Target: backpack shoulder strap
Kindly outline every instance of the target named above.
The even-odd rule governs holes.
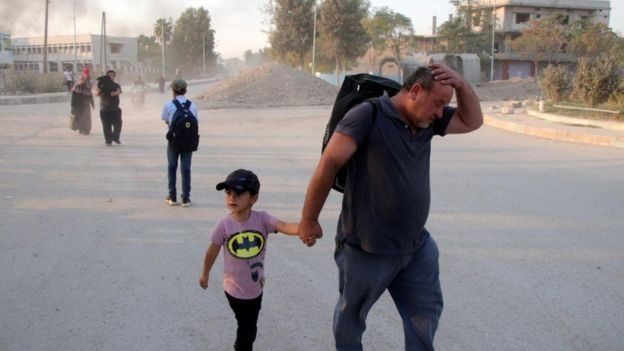
[[[191,101],[187,99],[184,104],[184,108],[187,109],[189,109],[191,104]]]
[[[172,101],[173,103],[176,107],[178,109],[182,108],[182,106],[178,100],[177,99],[173,99]]]

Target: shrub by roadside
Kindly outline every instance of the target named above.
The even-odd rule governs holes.
[[[12,70],[6,70],[5,73],[6,84],[5,89],[1,92],[4,94],[11,94],[15,95],[41,93],[61,92],[66,91],[66,87],[63,83],[63,75],[59,72],[54,72],[45,74],[29,71],[19,72]]]

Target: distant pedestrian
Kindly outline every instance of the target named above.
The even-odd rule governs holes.
[[[164,89],[166,80],[165,80],[164,76],[161,75],[158,79],[157,82],[159,87],[159,91],[160,93],[164,93],[165,92]]]
[[[89,65],[88,63],[85,63],[82,70],[82,74],[89,83],[91,82],[91,77]]]
[[[77,83],[72,87],[71,104],[71,110],[75,120],[75,126],[81,135],[90,135],[92,123],[91,120],[91,110],[94,106],[94,99],[92,93],[90,84],[82,74],[78,79]]]
[[[144,105],[145,100],[146,88],[145,84],[140,74],[135,81],[132,86],[132,102],[135,109],[141,109]]]
[[[223,252],[223,286],[226,297],[237,321],[236,340],[234,344],[234,350],[241,351],[251,350],[257,334],[257,323],[261,305],[265,280],[264,273],[264,261],[269,233],[283,233],[289,235],[297,235],[297,224],[283,222],[267,213],[252,210],[253,205],[258,201],[260,183],[256,175],[249,170],[239,169],[228,175],[226,180],[217,184],[216,190],[225,190],[224,202],[230,213],[218,223],[212,232],[211,241],[205,255],[203,269],[199,279],[199,285],[205,290],[208,286],[210,272],[221,248]]]
[[[113,141],[117,144],[121,144],[120,136],[122,125],[122,111],[120,107],[120,99],[119,97],[122,93],[121,86],[115,82],[116,73],[112,70],[108,70],[105,75],[98,78],[96,86],[96,95],[100,97],[100,114],[106,146],[111,146]]]
[[[179,159],[180,163],[180,170],[182,178],[181,182],[182,188],[181,198],[183,207],[187,207],[191,205],[190,195],[191,187],[191,164],[193,148],[181,147],[174,145],[173,137],[175,124],[178,118],[190,118],[194,119],[195,127],[198,127],[198,113],[196,105],[185,97],[187,90],[187,83],[183,80],[174,80],[171,84],[173,96],[173,100],[166,103],[163,108],[160,118],[168,125],[167,137],[168,141],[167,146],[168,174],[168,195],[165,200],[167,204],[174,206],[178,204],[177,200],[176,177]],[[189,113],[184,116],[179,114],[177,110],[185,110]]]
[[[68,92],[71,92],[73,85],[74,80],[74,76],[73,71],[68,68],[70,67],[65,67],[64,71],[63,72],[64,85],[66,86]]]

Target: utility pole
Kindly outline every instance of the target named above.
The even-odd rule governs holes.
[[[100,50],[100,61],[102,72],[103,73],[105,73],[108,68],[107,63],[107,49],[106,26],[106,16],[105,12],[102,12],[102,25],[101,29]]]
[[[73,18],[74,34],[73,39],[74,59],[73,71],[78,72],[77,67],[77,53],[76,34],[76,2],[77,1],[73,0]]]
[[[491,58],[490,77],[490,81],[494,81],[494,66],[495,44],[495,39],[496,17],[496,0],[493,0],[492,31],[491,54]]]
[[[49,0],[45,0],[45,20],[44,33],[43,64],[43,72],[44,74],[48,73],[47,53],[48,49],[47,50],[48,38],[48,8]]]
[[[202,41],[203,57],[203,61],[202,59],[203,65],[203,78],[207,77],[206,76],[206,72],[205,51],[205,34],[203,34],[202,37]]]
[[[166,22],[165,18],[162,18],[161,21],[161,63],[162,75],[164,78],[165,74],[165,41],[166,43],[165,34],[165,27]]]
[[[314,20],[313,39],[312,58],[312,75],[315,75],[315,47],[316,35],[317,29],[316,31],[317,19],[317,0],[315,0],[314,9]]]

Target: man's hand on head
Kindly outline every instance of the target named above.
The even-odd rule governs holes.
[[[455,89],[460,89],[464,87],[465,81],[461,75],[448,66],[444,64],[434,63],[429,65],[435,80],[440,83],[444,85],[451,85]]]

